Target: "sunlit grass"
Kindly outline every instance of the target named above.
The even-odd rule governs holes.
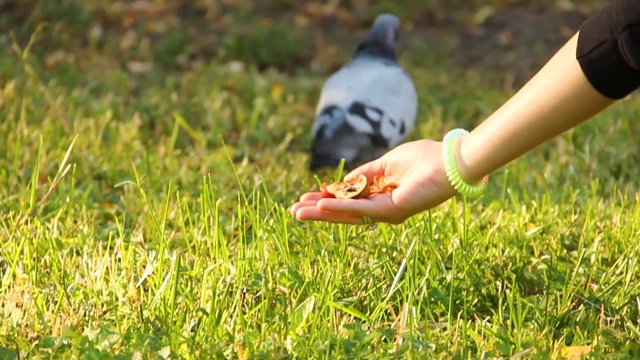
[[[586,124],[554,140],[492,175],[488,193],[479,200],[454,199],[399,226],[380,225],[378,229],[294,221],[286,210],[299,194],[317,186],[314,174],[306,171],[310,127],[317,94],[324,77],[312,74],[295,77],[249,69],[239,72],[226,64],[212,63],[183,74],[133,77],[114,65],[74,71],[76,83],[62,82],[55,70],[44,70],[34,57],[3,54],[0,124],[0,358],[18,358],[192,358],[554,358],[585,345],[595,353],[634,358],[640,350],[638,265],[640,210],[637,200],[638,133],[639,98],[626,100]],[[423,62],[411,70],[420,94],[419,124],[411,136],[437,138],[454,126],[472,128],[511,94],[494,76]],[[317,174],[324,181],[337,175],[328,171]]]

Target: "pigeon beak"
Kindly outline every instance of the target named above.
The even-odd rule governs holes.
[[[385,46],[389,47],[390,48],[394,48],[396,40],[397,40],[397,35],[396,31],[392,28],[388,28],[386,32],[385,42]]]

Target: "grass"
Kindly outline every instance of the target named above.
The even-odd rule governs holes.
[[[0,328],[0,358],[238,359],[485,358],[561,358],[583,351],[592,357],[635,358],[640,354],[639,296],[640,220],[637,177],[640,100],[636,95],[493,174],[488,192],[479,200],[454,199],[399,226],[380,225],[374,232],[360,227],[294,221],[286,210],[299,194],[317,186],[313,174],[306,170],[311,119],[323,75],[304,73],[294,76],[213,62],[179,73],[156,71],[133,76],[109,58],[98,56],[49,68],[25,46],[14,45],[0,56]],[[408,54],[403,58],[415,79],[420,97],[419,124],[411,136],[437,138],[453,126],[474,127],[514,91],[490,74],[451,68],[442,62]],[[321,179],[333,179],[334,173],[323,172]]]

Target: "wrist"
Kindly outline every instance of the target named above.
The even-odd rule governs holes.
[[[453,129],[444,136],[442,151],[442,158],[445,172],[449,181],[456,191],[465,196],[477,196],[483,193],[488,183],[488,176],[481,177],[480,181],[471,182],[464,178],[460,171],[460,166],[461,162],[464,158],[460,155],[460,150],[461,140],[470,133],[463,129]],[[464,162],[465,171],[469,169],[468,163]],[[465,176],[471,178],[473,175],[466,171]]]
[[[473,139],[471,134],[468,136],[463,137],[458,140],[457,149],[455,153],[455,161],[461,178],[466,182],[470,184],[474,184],[482,180],[487,175],[480,170],[478,166],[474,166],[476,160],[475,156],[479,152],[473,150]]]

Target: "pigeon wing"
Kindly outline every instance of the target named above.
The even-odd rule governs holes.
[[[394,62],[390,61],[377,61],[365,58],[352,61],[329,78],[323,87],[317,109],[318,113],[328,106],[337,106],[348,111],[347,121],[356,132],[370,135],[375,144],[390,148],[394,147],[403,140],[413,127],[417,110],[417,96],[413,82],[403,69]],[[319,124],[314,124],[313,131],[315,135],[319,127]]]

